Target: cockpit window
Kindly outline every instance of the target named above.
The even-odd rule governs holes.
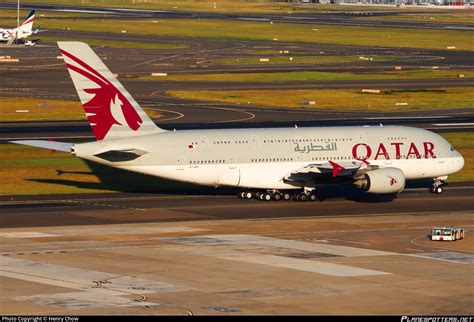
[[[455,151],[454,147],[452,145],[450,148],[451,151]]]

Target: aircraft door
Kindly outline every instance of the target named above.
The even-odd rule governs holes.
[[[185,157],[183,156],[178,156],[177,159],[177,168],[175,169],[180,170],[184,170],[185,161]]]
[[[259,151],[261,146],[260,145],[260,141],[258,136],[254,135],[253,134],[250,138],[250,141],[252,145],[254,151]]]
[[[444,153],[443,149],[438,149],[440,150],[436,151],[435,155],[438,161],[438,163],[442,164],[445,163],[444,155],[443,151]]]
[[[236,169],[236,156],[234,155],[230,155],[228,159],[229,169]]]
[[[205,136],[201,136],[200,138],[200,142],[199,142],[201,146],[204,151],[210,151],[211,149],[209,138]]]

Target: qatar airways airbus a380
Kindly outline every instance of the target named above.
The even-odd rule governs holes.
[[[444,138],[432,132],[416,128],[398,126],[362,127],[357,126],[335,127],[196,130],[168,131],[158,128],[87,44],[76,42],[59,42],[58,44],[97,141],[78,144],[37,140],[12,141],[16,143],[68,152],[78,157],[113,167],[179,181],[209,186],[239,187],[242,198],[256,197],[265,200],[289,199],[291,189],[296,191],[295,197],[299,200],[317,200],[315,189],[317,185],[344,182],[352,182],[369,193],[382,194],[397,193],[404,190],[406,179],[433,178],[432,192],[441,193],[443,182],[449,174],[460,171],[464,165],[464,159]]]

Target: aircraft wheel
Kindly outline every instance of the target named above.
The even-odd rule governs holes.
[[[305,194],[301,194],[300,199],[302,201],[307,201],[308,200],[308,196]]]
[[[318,199],[316,194],[312,193],[309,195],[309,200],[315,202],[313,201],[317,201],[317,199]]]
[[[246,199],[250,199],[254,196],[253,195],[250,191],[246,191],[248,192],[245,192],[245,197]]]
[[[244,199],[245,197],[245,193],[246,192],[242,191],[240,193],[239,191],[238,197]]]
[[[277,201],[281,199],[282,197],[283,196],[279,193],[275,193],[274,195],[273,193],[273,199]]]
[[[272,197],[271,194],[267,193],[263,194],[262,193],[263,197],[262,200],[269,201],[273,198]]]
[[[283,193],[282,198],[284,200],[289,200],[291,199],[291,195],[288,193]]]
[[[443,192],[443,188],[440,186],[438,186],[434,188],[434,192],[438,194],[441,194]]]

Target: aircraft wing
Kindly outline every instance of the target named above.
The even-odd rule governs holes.
[[[301,168],[295,170],[291,173],[285,176],[284,180],[287,181],[297,182],[316,181],[319,179],[353,179],[355,174],[367,165],[362,162],[358,161],[342,161],[337,163],[332,161],[310,164]]]
[[[71,147],[75,144],[71,143],[63,142],[59,142],[44,140],[18,140],[14,141],[9,141],[10,143],[19,144],[36,147],[43,148],[56,151],[71,152]]]

